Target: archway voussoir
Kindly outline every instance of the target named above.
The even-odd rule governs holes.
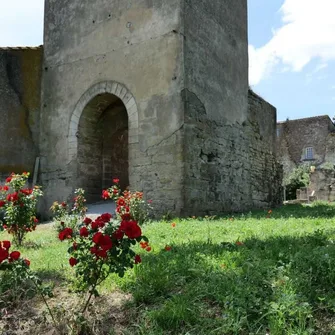
[[[127,110],[129,111],[129,109],[135,105],[135,100],[133,97],[127,102],[126,106],[125,104]]]
[[[124,87],[123,87],[120,93],[119,97],[122,101],[124,97],[128,92],[128,90]]]
[[[119,83],[116,91],[115,94],[117,97],[120,97],[122,89],[123,89],[123,86],[120,84]]]
[[[112,88],[110,93],[115,94],[118,86],[118,83],[113,82],[115,83],[112,84]]]
[[[122,100],[124,104],[125,106],[132,97],[131,93],[128,91],[125,95],[121,100]]]

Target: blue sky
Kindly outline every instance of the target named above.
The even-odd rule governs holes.
[[[249,12],[249,61],[250,65],[249,82],[254,91],[277,107],[277,120],[293,119],[317,115],[329,114],[332,118],[335,114],[335,0],[248,0]],[[44,0],[0,0],[0,46],[30,46],[42,44],[43,32],[43,6]]]

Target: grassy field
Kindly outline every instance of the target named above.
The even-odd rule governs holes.
[[[144,234],[149,238],[153,250],[149,253],[140,249],[143,261],[141,265],[129,271],[123,279],[111,276],[100,289],[102,297],[93,302],[95,306],[99,305],[102,309],[89,312],[94,320],[93,334],[143,334],[150,335],[173,334],[197,335],[204,334],[335,334],[335,205],[318,203],[312,206],[289,205],[275,210],[270,214],[265,211],[220,218],[198,218],[151,222],[143,227]],[[68,290],[68,283],[72,277],[72,269],[68,266],[67,243],[58,241],[52,224],[38,226],[38,230],[29,235],[26,247],[21,249],[21,254],[31,260],[31,267],[37,274],[54,287],[54,297],[49,301],[55,310],[70,311],[77,296]],[[25,317],[33,320],[33,327],[25,320],[24,326],[30,334],[34,334],[35,324],[44,320],[39,314],[44,308],[37,296],[20,303],[33,312]],[[169,252],[163,248],[167,245],[173,247]],[[0,239],[9,238],[3,232]],[[9,315],[15,314],[15,310],[10,310]]]

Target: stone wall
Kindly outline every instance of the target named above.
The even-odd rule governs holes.
[[[124,169],[128,163],[130,187],[143,192],[152,202],[158,214],[193,215],[269,207],[278,203],[280,173],[274,155],[275,109],[255,95],[248,96],[247,0],[215,0],[208,2],[200,0],[131,0],[127,1],[87,0],[75,1],[47,0],[45,8],[44,71],[42,92],[43,106],[41,124],[41,174],[46,196],[45,209],[54,200],[61,200],[70,196],[74,188],[87,185],[94,193],[108,182],[105,172],[113,170],[108,168],[108,158],[99,159],[104,149],[102,134],[110,133],[109,141],[113,141],[114,129],[112,125],[106,127],[109,117],[115,120],[110,108],[113,98],[121,100],[128,114],[128,161],[122,158]],[[98,120],[103,114],[105,122],[99,129]],[[95,132],[90,136],[90,126]]]
[[[242,0],[232,2],[224,1],[203,2],[199,1],[185,1],[184,47],[185,87],[183,94],[185,109],[185,206],[184,210],[188,215],[195,211],[202,214],[212,214],[227,211],[242,211],[254,208],[264,208],[279,204],[281,199],[280,192],[281,176],[280,167],[276,162],[275,147],[276,109],[252,93],[248,96],[247,12],[246,2]]]
[[[0,48],[0,157],[0,181],[12,172],[20,173],[26,171],[33,173],[36,158],[39,154],[39,131],[40,109],[40,101],[42,66],[42,61],[43,51],[41,46],[36,48]]]
[[[54,200],[68,198],[75,187],[80,187],[79,181],[77,156],[78,150],[78,127],[84,108],[92,99],[100,94],[108,94],[119,97],[125,105],[128,115],[128,124],[129,180],[131,188],[144,191],[147,197],[154,200],[154,205],[162,212],[170,211],[179,214],[182,208],[183,150],[183,111],[181,93],[183,80],[182,69],[183,68],[181,22],[181,0],[94,1],[87,0],[70,2],[63,0],[56,1],[46,0],[44,45],[45,51],[43,89],[42,87],[43,107],[41,125],[41,160],[42,178],[46,196],[45,209]],[[99,181],[97,188],[105,186]]]
[[[310,173],[310,183],[308,187],[309,191],[313,194],[313,196],[316,200],[329,201],[335,201],[335,169],[327,169],[317,168],[314,172]]]

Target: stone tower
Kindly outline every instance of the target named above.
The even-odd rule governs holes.
[[[280,179],[274,151],[276,117],[275,109],[255,95],[249,95],[254,107],[248,106],[247,0],[46,0],[45,15],[40,146],[41,162],[41,179],[47,199],[45,206],[49,206],[52,201],[66,199],[76,187],[85,187],[89,201],[99,201],[102,188],[110,186],[113,177],[119,177],[123,187],[144,191],[147,199],[152,199],[156,210],[161,213],[170,212],[179,215],[197,215],[270,206],[278,202]]]

